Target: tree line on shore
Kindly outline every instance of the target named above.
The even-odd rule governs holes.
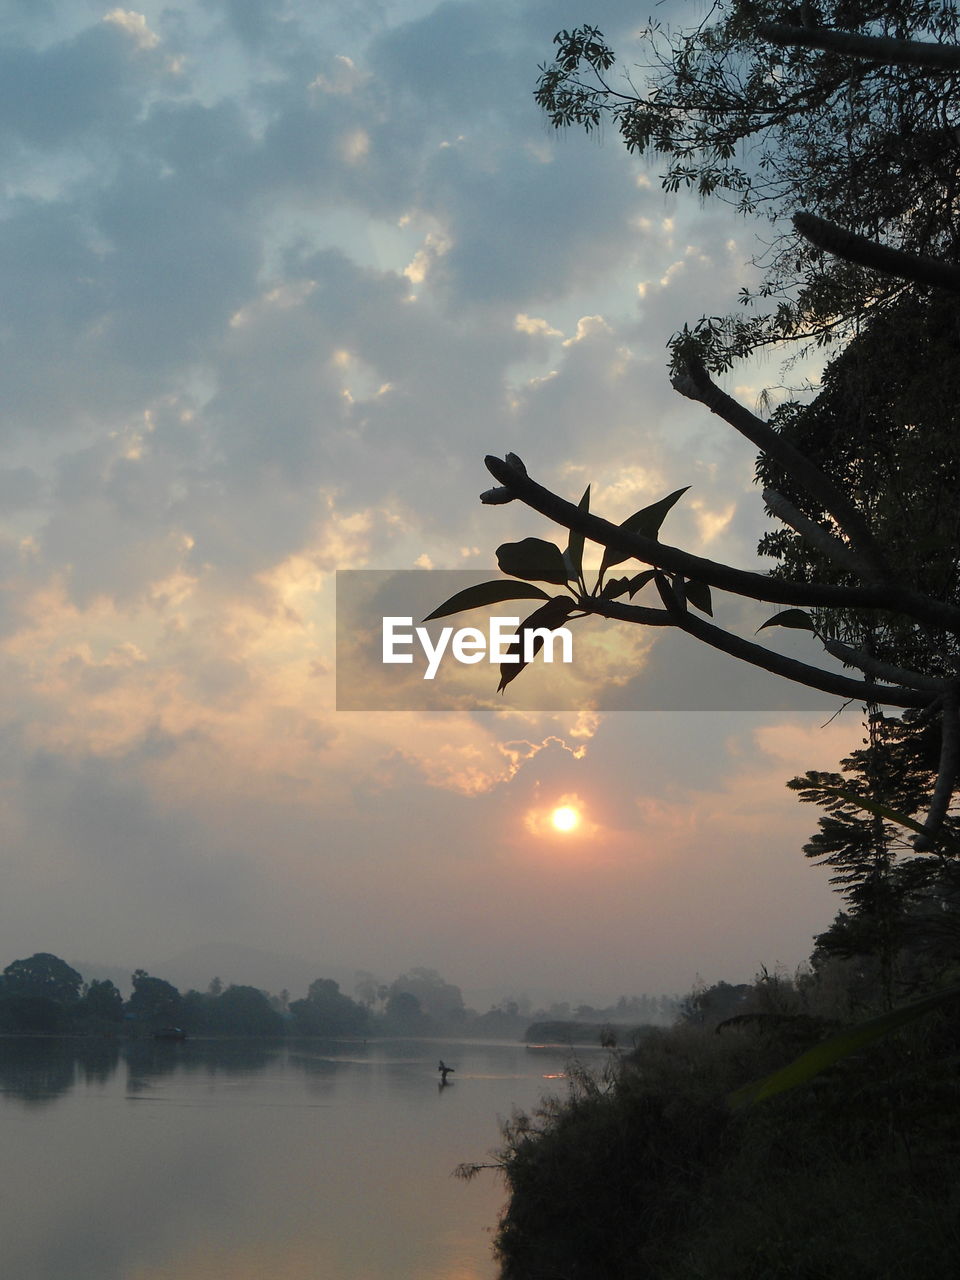
[[[605,1008],[559,1002],[537,1010],[523,997],[504,999],[483,1014],[466,1007],[460,988],[430,968],[414,968],[387,984],[365,971],[358,973],[354,998],[343,993],[337,981],[322,977],[312,982],[305,997],[291,1000],[288,990],[275,995],[250,985],[226,984],[215,976],[205,990],[180,991],[173,983],[140,969],[134,970],[127,999],[112,980],[85,977],[53,953],[42,952],[11,962],[0,975],[0,1032],[11,1034],[98,1033],[151,1034],[174,1027],[189,1035],[278,1037],[288,1035],[340,1037],[448,1035],[521,1039],[536,1022],[562,1026],[662,1024],[671,1021],[681,1003],[673,996],[624,996]]]

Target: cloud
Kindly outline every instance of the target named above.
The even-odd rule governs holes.
[[[502,939],[504,972],[551,943],[545,926],[525,941],[525,908],[545,878],[524,842],[523,812],[576,793],[611,843],[585,902],[575,865],[548,904],[572,930],[566,974],[593,967],[596,939],[576,913],[628,923],[615,865],[636,894],[662,859],[641,835],[685,847],[681,816],[697,788],[713,788],[696,817],[698,839],[720,818],[732,758],[714,727],[689,742],[659,721],[655,750],[637,747],[619,716],[593,708],[605,684],[609,708],[646,680],[668,694],[688,686],[688,656],[637,629],[585,628],[569,712],[335,713],[332,573],[339,567],[493,566],[496,544],[519,536],[563,537],[521,506],[482,508],[485,452],[520,452],[535,476],[576,499],[591,482],[595,509],[617,520],[684,483],[694,487],[663,530],[673,542],[752,560],[760,503],[749,504],[752,451],[669,388],[664,344],[672,329],[735,298],[747,252],[729,218],[663,199],[618,144],[550,133],[531,96],[558,17],[548,4],[448,3],[389,11],[379,3],[292,9],[279,1],[191,0],[175,9],[18,5],[0,49],[0,142],[8,183],[0,208],[5,401],[0,478],[4,772],[0,793],[11,844],[4,935],[26,948],[42,924],[79,954],[136,947],[158,919],[177,918],[178,945],[233,928],[268,947],[282,928],[312,946],[319,908],[346,963],[417,963],[423,921],[418,874],[430,874],[454,956],[457,918],[473,922],[473,961],[490,963],[484,931]],[[595,19],[614,39],[636,20],[632,6],[601,2]],[[657,809],[641,813],[632,797],[658,780]],[[662,891],[673,905],[682,900],[681,870]],[[523,673],[533,694],[543,672]],[[357,954],[363,937],[380,957]]]
[[[7,44],[0,49],[0,138],[45,152],[82,142],[96,133],[114,141],[127,131],[138,92],[149,78],[162,71],[161,63],[149,56],[151,46],[130,38],[131,30],[136,31],[136,14],[122,18],[112,16],[67,38],[57,40],[38,49],[21,42]]]
[[[116,26],[128,34],[138,50],[145,50],[155,48],[160,42],[159,37],[149,29],[145,16],[135,11],[116,8],[104,14],[102,21]]]

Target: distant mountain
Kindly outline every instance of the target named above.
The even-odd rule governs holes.
[[[150,969],[151,974],[171,982],[183,992],[191,988],[205,990],[214,977],[219,977],[224,985],[248,985],[277,994],[285,988],[293,999],[304,997],[310,984],[317,978],[331,978],[339,983],[344,994],[353,997],[354,971],[320,961],[309,961],[299,954],[267,951],[235,944],[207,943],[186,950]]]

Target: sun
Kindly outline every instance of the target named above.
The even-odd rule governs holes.
[[[552,810],[551,821],[555,830],[566,833],[576,829],[580,821],[580,813],[570,805],[565,805]]]

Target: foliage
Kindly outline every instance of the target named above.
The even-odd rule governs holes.
[[[144,969],[137,969],[132,976],[132,994],[125,1007],[126,1013],[133,1019],[142,1023],[154,1026],[177,1024],[183,999],[177,988],[165,980],[150,976]]]
[[[823,809],[818,831],[804,847],[804,854],[832,871],[831,880],[860,926],[854,940],[847,929],[834,938],[829,932],[818,939],[820,950],[842,954],[879,954],[888,967],[906,941],[911,924],[911,907],[942,877],[944,862],[942,855],[916,856],[902,826],[877,812],[864,812],[863,802],[885,801],[895,806],[901,818],[911,818],[924,808],[936,766],[936,740],[929,726],[916,726],[876,714],[869,720],[869,739],[840,764],[845,774],[810,771],[787,782],[804,803],[815,803]],[[947,816],[941,836],[945,837],[958,830],[957,818]]]
[[[365,1035],[369,1026],[369,1010],[340,992],[338,983],[330,979],[318,979],[309,986],[307,998],[291,1002],[290,1009],[295,1031],[299,1034],[332,1037]]]
[[[65,1012],[62,1005],[49,997],[39,995],[12,994],[0,996],[0,1031],[25,1034],[47,1034],[62,1030],[66,1022]]]
[[[2,993],[16,996],[44,998],[66,1006],[74,1005],[79,1000],[82,976],[64,961],[49,953],[37,953],[26,959],[14,961],[3,970]]]
[[[557,128],[580,126],[591,132],[612,120],[629,150],[666,163],[660,178],[665,191],[693,188],[702,197],[718,196],[778,223],[776,239],[763,260],[764,277],[756,294],[743,289],[741,303],[760,301],[773,308],[759,316],[705,318],[672,340],[677,356],[695,346],[711,368],[719,370],[764,345],[798,337],[824,342],[850,334],[863,307],[881,309],[901,295],[903,285],[828,255],[782,219],[802,207],[853,232],[920,254],[957,258],[957,68],[848,57],[834,49],[808,48],[794,18],[791,43],[772,40],[770,23],[790,21],[790,11],[769,0],[728,0],[714,6],[698,27],[674,33],[655,23],[640,38],[649,59],[639,89],[629,74],[614,81],[615,54],[596,27],[584,26],[558,32],[554,62],[542,67],[535,97]],[[957,6],[929,0],[823,0],[807,17],[823,33],[848,32],[953,44],[960,33]]]
[[[285,1027],[284,1020],[271,1006],[268,996],[262,991],[251,986],[231,985],[215,993],[212,989],[205,993],[190,991],[184,996],[179,1013],[179,1024],[192,1034],[212,1035],[216,1036],[273,1037],[283,1035]]]
[[[960,435],[957,430],[957,405],[960,401],[960,300],[948,294],[905,294],[883,314],[872,317],[845,349],[826,366],[818,395],[809,405],[791,402],[780,407],[770,419],[776,431],[848,493],[854,494],[896,574],[938,599],[960,601],[960,519],[955,500],[960,481]],[[815,628],[825,637],[868,649],[875,658],[940,674],[953,670],[958,654],[956,633],[942,626],[913,627],[897,613],[869,614],[862,610],[813,609]],[[856,577],[787,524],[765,534],[757,550],[776,559],[773,576],[794,581],[828,581],[852,586]],[[819,524],[829,519],[826,509],[774,458],[762,453],[756,462],[759,483],[788,500],[802,515]]]
[[[401,993],[407,993],[416,997],[422,1010],[430,1017],[443,1024],[456,1024],[464,1022],[465,1010],[462,992],[458,986],[444,980],[436,970],[426,967],[415,967],[400,975],[390,986],[388,998]]]
[[[78,1007],[78,1013],[81,1017],[93,1019],[109,1023],[119,1023],[123,1017],[123,999],[120,992],[112,981],[94,979],[85,985],[82,998]]]
[[[728,1103],[735,1110],[767,1099],[807,1083],[825,1070],[876,1041],[934,1011],[939,1011],[960,1000],[960,986],[924,997],[917,1001],[886,1012],[868,1021],[847,1029],[815,1045],[801,1056],[762,1080],[742,1086],[729,1096]]]
[[[868,1057],[835,1061],[810,1089],[775,1098],[765,1106],[734,1114],[721,1103],[732,1090],[818,1038],[825,1017],[836,1013],[836,995],[818,974],[796,981],[763,975],[745,1003],[756,1015],[714,1032],[687,1024],[648,1035],[634,1053],[595,1078],[574,1066],[569,1097],[545,1101],[533,1116],[515,1115],[504,1129],[504,1142],[494,1159],[512,1193],[496,1240],[505,1279],[638,1280],[811,1280],[840,1275],[858,1280],[914,1280],[951,1275],[960,1239],[960,1197],[954,1171],[960,1148],[960,1098],[952,1059],[959,1047],[955,1020],[934,1013],[873,1047]]]
[[[679,1020],[690,1025],[713,1028],[720,1022],[735,1016],[743,1011],[752,993],[749,984],[729,984],[723,980],[710,986],[698,986],[682,1001],[679,1012]]]
[[[691,1138],[684,1150],[663,1140],[676,1119],[678,1099],[632,1089],[633,1080],[598,1082],[583,1072],[575,1072],[568,1099],[544,1101],[534,1120],[517,1113],[504,1129],[506,1147],[502,1160],[511,1197],[500,1224],[497,1246],[503,1280],[545,1280],[550,1277],[578,1280],[640,1275],[644,1254],[665,1237],[674,1237],[688,1217],[690,1198],[700,1183],[710,1154],[728,1121],[721,1108],[707,1101],[684,1099],[684,1120]]]
[[[386,1034],[409,1036],[430,1035],[436,1028],[436,1023],[424,1012],[420,999],[410,991],[398,990],[389,994],[384,1011],[382,1025]]]
[[[587,586],[582,563],[584,535],[571,529],[565,553],[554,543],[530,537],[518,543],[503,543],[497,550],[498,565],[503,573],[567,586],[571,593],[550,597],[521,623],[511,649],[513,658],[500,664],[499,693],[528,665],[520,656],[526,652],[526,637],[532,637],[532,653],[537,654],[545,641],[543,633],[556,630],[572,620],[592,614],[603,603],[634,595],[659,576],[652,569],[626,577],[606,578],[607,571],[630,557],[607,547],[593,586]],[[486,605],[499,599],[520,598],[520,587],[495,580],[456,594],[433,611],[427,620]],[[684,487],[631,515],[620,527],[625,530],[656,541],[667,513],[686,491]],[[712,615],[710,591],[707,585],[675,575],[667,588],[707,614]],[[590,489],[588,485],[578,505],[578,512],[589,513]],[[520,585],[547,596],[528,582]],[[514,464],[522,465],[516,455],[508,455]],[[663,589],[664,578],[657,583]]]

